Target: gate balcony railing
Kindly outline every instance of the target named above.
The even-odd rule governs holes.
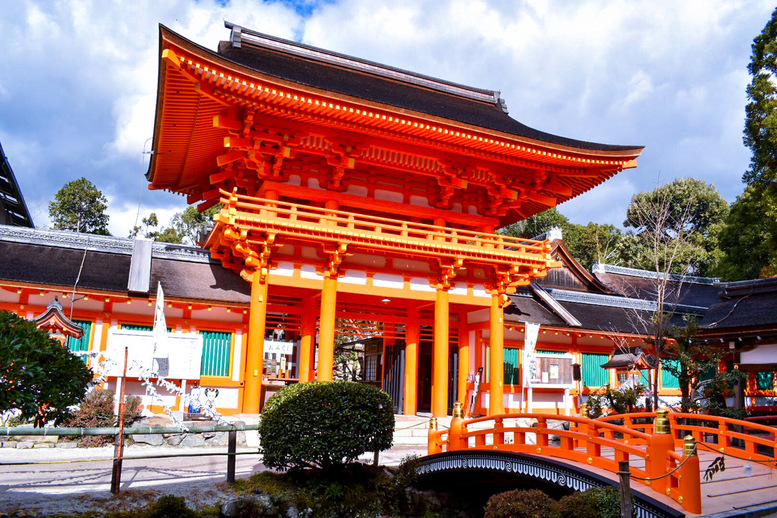
[[[215,216],[217,232],[220,226],[234,227],[247,232],[249,243],[253,232],[267,232],[307,241],[314,240],[353,245],[368,249],[443,258],[452,257],[510,267],[515,270],[528,268],[542,273],[557,263],[549,258],[550,242],[519,238],[498,234],[484,233],[387,218],[242,195],[221,190],[223,207],[221,212]]]

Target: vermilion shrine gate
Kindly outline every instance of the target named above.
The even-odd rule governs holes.
[[[335,334],[353,332],[357,321],[381,322],[386,347],[404,344],[404,369],[388,362],[383,366],[402,378],[404,413],[415,414],[428,396],[433,416],[447,415],[452,393],[464,394],[473,359],[490,348],[489,414],[503,412],[503,307],[516,287],[544,275],[552,264],[548,242],[512,238],[494,233],[498,228],[526,218],[587,191],[626,168],[635,167],[641,147],[604,145],[568,139],[534,130],[510,118],[498,92],[468,87],[263,35],[228,23],[232,31],[230,41],[222,42],[216,54],[162,27],[158,99],[152,159],[147,177],[153,187],[183,194],[202,210],[224,203],[205,245],[224,267],[238,272],[252,286],[242,405],[244,413],[260,411],[265,339],[268,329],[280,327],[299,338],[300,346],[290,370],[299,381],[332,380]],[[475,343],[472,327],[488,322],[488,344]],[[448,368],[452,351],[459,365]]]

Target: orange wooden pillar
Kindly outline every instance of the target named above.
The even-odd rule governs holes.
[[[468,387],[467,381],[470,371],[470,345],[469,340],[470,334],[466,325],[467,321],[467,317],[466,312],[462,312],[459,319],[460,326],[458,344],[459,344],[458,357],[458,378],[457,382],[458,388],[458,395],[457,400],[463,403],[466,409],[468,401]]]
[[[501,297],[498,293],[492,295],[490,311],[490,368],[489,415],[495,415],[504,413],[504,385],[504,321],[503,309],[501,303]]]
[[[449,352],[449,294],[447,290],[438,288],[436,292],[435,307],[435,317],[432,371],[432,395],[431,407],[432,415],[436,417],[447,416],[448,402],[448,374]]]
[[[264,345],[266,326],[266,316],[268,287],[267,276],[256,270],[252,275],[251,282],[251,296],[249,316],[248,336],[244,377],[243,413],[259,413],[261,409],[261,398],[264,352]]]
[[[333,375],[334,344],[335,324],[336,291],[337,283],[336,276],[328,274],[324,278],[323,287],[321,296],[319,341],[318,358],[318,370],[317,377],[318,381],[332,381]]]
[[[417,411],[418,369],[420,337],[420,310],[416,307],[412,307],[408,309],[408,317],[405,328],[405,365],[404,382],[405,388],[403,413],[406,415],[415,415]]]
[[[298,370],[300,382],[308,382],[315,380],[313,365],[315,354],[315,338],[316,324],[315,299],[308,297],[302,301],[301,329],[300,344],[300,357]]]

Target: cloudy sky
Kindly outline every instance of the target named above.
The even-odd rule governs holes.
[[[229,35],[224,20],[266,33],[473,86],[502,91],[512,117],[532,127],[568,137],[605,143],[647,146],[636,170],[628,170],[591,192],[558,208],[574,222],[622,223],[631,195],[687,175],[711,182],[730,203],[743,191],[741,177],[749,162],[749,151],[741,145],[750,45],[770,18],[774,1],[746,0],[333,0],[0,0],[0,141],[16,175],[37,227],[48,227],[48,202],[63,184],[85,175],[109,198],[110,231],[125,237],[137,218],[155,210],[163,224],[186,204],[182,197],[148,190],[144,176],[152,133],[158,60],[158,27],[160,23],[212,50]]]

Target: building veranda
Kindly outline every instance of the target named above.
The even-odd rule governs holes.
[[[182,411],[194,385],[221,414],[258,413],[268,392],[281,384],[332,379],[338,341],[369,342],[362,359],[363,378],[390,390],[398,413],[447,415],[456,400],[470,402],[470,413],[493,414],[509,410],[577,412],[585,389],[623,383],[634,375],[634,365],[602,369],[615,352],[642,348],[644,333],[633,325],[633,314],[657,310],[649,296],[636,296],[625,287],[643,284],[649,273],[603,266],[589,273],[572,258],[558,235],[541,240],[514,239],[496,230],[582,194],[625,169],[634,167],[642,147],[596,144],[543,133],[511,119],[498,92],[464,86],[279,39],[229,24],[230,36],[214,53],[161,26],[158,95],[152,159],[147,176],[151,188],[180,193],[203,210],[222,203],[203,248],[0,226],[0,307],[34,319],[56,298],[86,333],[67,342],[75,350],[111,354],[133,334],[152,330],[158,284],[164,287],[166,326],[181,348],[169,347],[166,379],[178,389],[146,405]],[[761,356],[750,352],[768,346],[776,324],[771,317],[734,323],[738,334],[732,339],[725,318],[707,323],[709,314],[744,289],[706,279],[683,279],[677,302],[678,314],[695,315],[707,324],[711,342],[727,344],[733,362],[764,366]],[[774,396],[774,378],[751,389],[753,398]],[[662,396],[677,395],[677,385],[665,374],[652,371],[661,378]],[[143,393],[142,379],[130,375],[128,392]],[[760,294],[773,297],[774,289],[761,282]],[[530,365],[521,357],[532,348]],[[115,372],[106,383],[115,387]]]

